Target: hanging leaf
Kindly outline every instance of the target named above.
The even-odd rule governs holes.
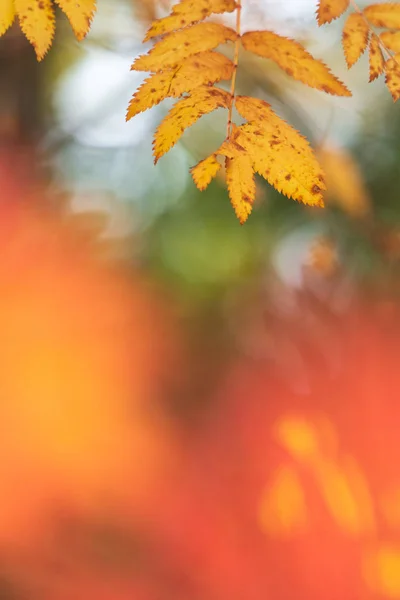
[[[237,96],[235,105],[240,115],[251,122],[239,127],[236,138],[235,143],[246,150],[251,156],[254,170],[262,176],[279,191],[289,197],[307,204],[317,206],[323,206],[322,192],[325,188],[323,172],[306,139],[273,112],[268,104],[261,100],[244,96]]]
[[[148,54],[138,57],[132,66],[132,70],[143,71],[158,71],[175,66],[188,57],[195,54],[216,48],[219,45],[229,40],[234,42],[237,38],[237,33],[232,29],[216,23],[199,23],[183,29],[169,34],[155,44]]]
[[[320,26],[326,23],[329,23],[343,14],[347,9],[349,5],[350,0],[320,0],[318,6],[317,13],[317,17],[318,25]]]
[[[227,12],[231,12],[236,9],[236,4],[235,0],[182,0],[178,4],[174,5],[170,15],[162,19],[154,20],[144,39],[146,41],[157,36],[161,36],[173,31],[187,27],[187,26],[203,20],[212,14],[218,14]]]
[[[216,154],[212,154],[206,158],[202,160],[190,170],[193,180],[198,189],[201,191],[205,190],[208,186],[212,179],[216,176],[220,169],[221,165],[217,159]]]
[[[77,39],[81,41],[87,34],[90,28],[92,20],[96,11],[96,0],[55,0],[69,20]]]
[[[385,69],[386,75],[385,82],[395,102],[400,98],[400,55],[396,55],[396,56],[390,59],[386,63]]]
[[[0,36],[3,35],[12,24],[14,20],[15,16],[14,0],[1,0],[0,5]]]
[[[366,7],[363,12],[365,16],[371,24],[377,27],[383,27],[395,29],[400,29],[400,3],[384,3],[382,4],[374,4]]]
[[[15,9],[18,16],[21,28],[26,37],[33,46],[39,61],[43,59],[48,50],[51,46],[55,31],[55,20],[54,11],[51,0],[15,0]]]
[[[369,47],[369,71],[370,75],[369,80],[370,82],[376,79],[380,75],[382,74],[385,68],[385,60],[381,50],[379,37],[373,32],[371,35]]]
[[[252,52],[257,55],[270,59],[277,63],[287,74],[296,79],[309,86],[326,92],[330,94],[342,96],[349,96],[352,94],[339,79],[334,76],[323,62],[312,57],[312,55],[304,49],[302,45],[292,39],[286,38],[270,31],[254,31],[243,34],[242,38],[242,43],[245,49]]]
[[[144,111],[159,103],[167,97],[178,97],[202,85],[210,85],[220,80],[230,79],[234,69],[234,65],[230,59],[219,53],[211,51],[207,51],[187,58],[177,67],[154,74],[146,80],[134,95],[129,105],[127,115],[127,121],[140,112]]]
[[[400,52],[400,31],[395,32],[391,31],[384,31],[379,36],[381,40],[385,47],[392,51],[396,53]]]
[[[203,115],[211,112],[219,107],[227,108],[230,101],[230,95],[225,91],[212,87],[204,86],[194,90],[190,96],[177,102],[159,126],[155,133],[153,146],[155,163],[158,161],[160,157],[170,150],[184,133],[184,130],[194,123]]]
[[[347,19],[344,26],[342,40],[345,57],[348,68],[350,68],[356,63],[367,47],[369,36],[369,29],[368,24],[363,16],[358,13],[352,13]]]
[[[251,212],[256,192],[252,162],[251,157],[244,151],[238,151],[230,158],[226,157],[226,179],[229,196],[236,215],[240,223],[244,224]]]

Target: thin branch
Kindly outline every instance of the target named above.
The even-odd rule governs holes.
[[[231,82],[230,93],[231,97],[230,102],[228,115],[227,130],[227,139],[229,139],[231,135],[232,129],[232,113],[234,105],[236,79],[238,64],[240,43],[241,25],[241,0],[237,0],[236,17],[236,32],[238,36],[235,42],[234,57],[233,62],[234,66],[234,70]]]

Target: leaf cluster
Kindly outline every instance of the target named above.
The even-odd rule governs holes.
[[[348,0],[320,0],[317,12],[318,25],[328,23],[342,15],[352,4],[355,9],[346,19],[343,27],[342,42],[347,65],[349,69],[356,63],[368,47],[369,53],[369,81],[371,82],[385,72],[385,82],[395,102],[400,98],[400,4],[393,2],[367,5],[362,11],[355,3]]]
[[[226,183],[232,205],[240,222],[244,224],[252,209],[256,191],[254,174],[258,173],[278,190],[291,198],[313,206],[323,206],[324,176],[316,158],[306,139],[274,113],[270,105],[256,98],[235,95],[235,82],[240,48],[274,62],[290,76],[309,86],[333,95],[350,96],[350,92],[322,61],[315,58],[298,42],[271,31],[240,32],[241,4],[239,0],[181,0],[167,17],[154,21],[146,35],[145,40],[159,38],[147,54],[139,56],[133,64],[132,70],[152,72],[134,95],[128,107],[127,120],[169,97],[180,98],[160,124],[154,135],[153,146],[155,163],[174,146],[186,129],[202,116],[218,108],[225,108],[228,112],[226,138],[218,149],[191,169],[192,178],[199,190],[204,190],[219,171],[224,163]],[[219,23],[204,21],[208,16],[235,11],[237,15],[235,30]],[[233,60],[218,52],[215,48],[226,43],[234,44]],[[232,121],[233,107],[246,122],[236,126]],[[230,91],[215,86],[216,82],[231,81]]]

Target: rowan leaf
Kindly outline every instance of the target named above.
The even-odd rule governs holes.
[[[251,157],[254,170],[262,176],[279,191],[289,197],[309,205],[323,206],[322,192],[325,188],[323,172],[308,142],[303,136],[274,113],[268,104],[261,100],[244,96],[237,96],[235,105],[240,115],[251,122],[237,128],[235,139],[234,143],[248,152]]]
[[[385,82],[392,96],[394,101],[397,101],[400,97],[400,54],[395,55],[397,56],[391,58],[386,62],[385,69],[386,75]]]
[[[320,0],[318,5],[317,12],[317,17],[318,25],[320,26],[326,23],[329,23],[343,14],[347,9],[349,5],[350,0]]]
[[[232,29],[220,24],[219,23],[199,23],[178,31],[168,34],[158,42],[154,46],[146,55],[139,56],[132,65],[132,70],[157,72],[167,68],[174,67],[188,57],[198,53],[213,49],[228,40],[235,41],[238,37],[236,32]]]
[[[380,38],[385,47],[392,51],[396,53],[400,52],[400,31],[385,31],[380,34]]]
[[[231,158],[227,157],[225,162],[226,168],[226,181],[230,200],[240,224],[244,224],[251,212],[255,197],[256,189],[254,178],[254,173],[251,158],[245,151],[238,152]]]
[[[1,0],[0,5],[0,36],[3,35],[12,24],[14,20],[15,16],[14,0]]]
[[[236,9],[236,4],[235,0],[183,0],[172,7],[171,14],[165,18],[159,19],[153,22],[144,39],[145,42],[155,37],[164,35],[168,33],[188,26],[195,23],[203,20],[212,14],[219,14],[227,12],[231,12]]]
[[[128,107],[127,120],[139,113],[159,103],[167,97],[177,97],[202,85],[209,85],[221,80],[230,79],[234,70],[234,66],[231,60],[218,52],[207,51],[187,58],[177,67],[151,75],[140,87],[134,95]]]
[[[377,27],[383,27],[395,29],[400,29],[400,3],[384,3],[382,4],[374,4],[366,7],[363,12],[365,16],[371,24]]]
[[[260,56],[271,59],[289,75],[305,84],[333,95],[344,96],[351,96],[351,93],[339,79],[334,76],[326,65],[321,61],[316,59],[297,42],[293,40],[269,31],[253,31],[244,34],[241,39],[244,48]]]
[[[90,28],[92,20],[96,11],[96,0],[55,0],[67,17],[70,22],[76,38],[80,41],[86,36]]]
[[[203,115],[211,112],[219,107],[228,108],[230,100],[230,94],[218,88],[206,86],[202,86],[195,89],[190,96],[179,100],[169,112],[159,126],[155,133],[153,145],[153,150],[155,163],[167,152],[172,148],[182,135],[185,129],[192,125]]]
[[[220,169],[221,165],[217,159],[216,153],[214,153],[202,160],[193,167],[190,170],[193,180],[197,188],[201,191],[205,190],[208,186],[212,179],[216,176]]]
[[[369,46],[369,81],[371,82],[377,78],[378,76],[382,74],[385,68],[385,60],[381,50],[379,37],[373,32],[371,35]]]
[[[14,0],[16,13],[18,16],[21,28],[24,34],[35,50],[38,60],[42,60],[50,47],[55,33],[55,18],[53,6],[51,0]]]
[[[369,26],[362,14],[356,13],[352,13],[347,19],[343,29],[342,42],[346,61],[348,68],[351,68],[358,60],[368,46],[369,32]]]

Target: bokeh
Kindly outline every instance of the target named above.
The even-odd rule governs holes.
[[[348,72],[339,42],[344,19],[318,29],[314,0],[244,0],[243,27],[269,29],[298,40],[328,64],[353,92],[353,98],[335,98],[293,81],[271,63],[243,53],[239,56],[238,92],[262,98],[311,141],[327,176],[326,208],[307,208],[281,195],[259,178],[253,214],[241,227],[229,203],[223,174],[200,193],[190,179],[189,168],[220,145],[225,135],[226,115],[220,109],[189,129],[177,145],[154,167],[151,152],[152,132],[172,104],[169,100],[125,123],[126,107],[145,74],[129,71],[134,58],[149,47],[141,42],[151,21],[168,13],[169,0],[99,0],[98,12],[86,40],[78,43],[59,10],[54,46],[41,64],[16,25],[0,39],[0,600],[324,600],[383,600],[400,598],[400,272],[400,112],[381,80],[368,85],[366,55]]]

